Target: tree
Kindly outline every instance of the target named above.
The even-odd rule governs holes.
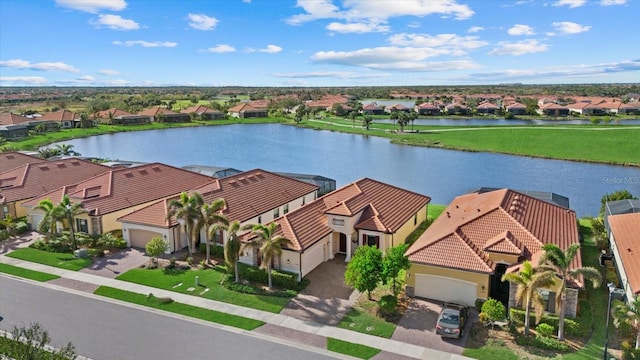
[[[145,245],[145,249],[147,254],[152,257],[152,262],[157,264],[157,257],[163,254],[168,251],[169,247],[168,243],[163,238],[159,236],[155,236]]]
[[[228,237],[224,245],[224,250],[225,264],[229,272],[232,267],[234,270],[236,284],[240,281],[239,274],[238,264],[242,248],[242,242],[240,241],[238,233],[242,228],[239,221],[234,221],[229,224],[219,223],[212,224],[209,228],[209,235],[212,239],[213,235],[221,230],[227,231]]]
[[[368,115],[365,115],[363,121],[363,126],[367,129],[365,130],[369,130],[371,124],[373,120],[372,116]]]
[[[561,284],[559,292],[562,295],[557,297],[557,305],[560,309],[558,331],[558,340],[562,341],[564,338],[564,323],[566,308],[567,282],[571,280],[576,280],[579,276],[592,281],[593,287],[597,288],[600,284],[602,277],[598,270],[592,267],[583,267],[572,269],[570,268],[580,248],[580,244],[573,244],[564,251],[554,244],[545,244],[542,248],[544,251],[539,263],[538,270],[542,273],[548,272],[554,274],[559,274],[561,279]]]
[[[15,235],[16,231],[16,227],[18,223],[18,219],[14,217],[10,214],[7,214],[5,218],[6,219],[0,220],[0,227],[4,227],[4,228],[9,236],[9,237],[13,237]]]
[[[395,123],[399,118],[399,112],[397,110],[393,109],[390,114],[390,118],[393,122],[394,129],[395,131]]]
[[[625,323],[629,324],[636,332],[636,338],[635,349],[640,349],[640,296],[636,296],[629,304],[621,302],[616,305],[613,310],[614,316],[614,323],[617,328],[620,324]]]
[[[296,123],[300,123],[305,115],[308,114],[308,110],[304,104],[300,104],[296,109],[295,118],[294,118]]]
[[[195,237],[196,233],[194,230],[201,216],[201,208],[204,203],[202,195],[195,191],[191,196],[186,192],[182,192],[179,198],[171,200],[168,204],[168,212],[167,217],[170,218],[175,217],[183,226],[188,239],[188,250],[189,256],[193,256],[193,249],[195,246]]]
[[[631,199],[639,199],[631,193],[626,189],[624,190],[619,190],[612,193],[609,193],[602,196],[601,200],[600,217],[604,216],[605,212],[605,207],[607,202],[612,201]]]
[[[554,283],[553,279],[556,275],[551,272],[541,273],[537,273],[529,261],[524,261],[520,270],[518,273],[509,273],[502,276],[502,281],[508,281],[513,284],[517,285],[516,302],[520,303],[524,298],[525,315],[524,334],[528,336],[530,329],[530,314],[531,306],[534,306],[536,317],[536,323],[539,322],[541,317],[544,312],[544,301],[537,289],[551,287]]]
[[[351,111],[349,114],[349,116],[352,121],[352,127],[355,127],[355,120],[357,116],[358,115],[356,111]]]
[[[56,224],[60,221],[64,220],[64,213],[61,208],[61,207],[54,205],[51,199],[47,198],[40,201],[34,209],[40,210],[44,212],[44,216],[37,226],[38,226],[38,231],[42,233],[49,233],[51,236],[56,230]]]
[[[490,298],[483,303],[481,310],[487,317],[492,323],[498,321],[502,320],[506,318],[506,310],[504,305],[499,301],[495,299]]]
[[[4,342],[6,346],[2,348],[2,353],[12,359],[19,360],[47,359],[66,360],[72,360],[77,358],[74,347],[70,342],[63,348],[56,350],[50,348],[51,339],[47,331],[42,328],[40,324],[36,323],[32,323],[28,328],[23,325],[20,326],[14,325],[10,333],[10,339],[7,332],[2,336],[8,340]],[[48,352],[51,356],[45,356]]]
[[[398,276],[402,270],[407,270],[410,268],[411,264],[405,253],[409,245],[407,244],[402,244],[388,249],[385,255],[382,259],[382,272],[381,272],[383,283],[391,282],[393,294],[397,296],[398,292]]]
[[[40,156],[45,159],[48,159],[54,156],[57,156],[61,154],[59,149],[56,148],[46,147],[38,150]]]
[[[82,113],[80,116],[80,127],[83,128],[88,128],[93,127],[93,122],[86,113]]]
[[[267,225],[256,224],[251,227],[251,230],[256,236],[243,246],[254,249],[258,249],[262,259],[261,267],[267,270],[268,278],[268,288],[272,290],[272,278],[271,274],[272,262],[274,258],[281,255],[283,246],[290,243],[290,240],[283,236],[275,234],[278,227],[277,223],[272,222]]]
[[[366,291],[369,299],[371,300],[371,293],[377,286],[380,281],[382,272],[382,256],[381,252],[377,247],[365,246],[359,246],[354,255],[348,264],[345,273],[345,283],[361,292]]]
[[[62,201],[58,204],[59,210],[58,210],[62,216],[67,222],[74,250],[77,250],[77,245],[75,233],[74,224],[75,217],[85,212],[83,208],[81,203],[72,203],[68,195],[64,195]]]
[[[71,156],[80,156],[81,154],[73,150],[74,146],[74,145],[70,144],[66,144],[62,143],[64,144],[57,144],[55,145],[55,149],[57,149],[58,155]]]
[[[210,243],[216,233],[210,235],[209,230],[210,226],[217,223],[228,224],[229,222],[226,216],[222,214],[222,210],[226,207],[226,203],[224,199],[220,198],[215,200],[210,204],[204,204],[201,208],[201,215],[194,231],[198,234],[204,226],[207,232],[206,249],[206,263],[210,264]]]

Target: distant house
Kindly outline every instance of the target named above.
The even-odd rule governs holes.
[[[440,108],[430,103],[423,103],[416,106],[416,112],[420,115],[422,115],[429,116],[442,114]]]
[[[538,106],[540,107],[535,111],[539,114],[544,116],[557,117],[561,116],[564,117],[568,116],[570,112],[568,108],[564,106],[559,105],[555,103],[550,103],[548,102]]]
[[[584,102],[579,102],[566,105],[570,112],[576,113],[582,115],[600,115],[605,114],[605,110],[602,106],[586,101],[582,101]]]
[[[63,109],[57,111],[45,113],[37,120],[41,121],[45,121],[54,122],[59,124],[60,128],[67,129],[76,127],[76,123],[80,123],[80,115],[72,111]]]
[[[240,118],[261,118],[268,117],[268,111],[265,109],[259,109],[252,106],[246,103],[241,103],[229,109],[228,108],[228,112],[231,117]]]
[[[515,103],[512,103],[506,107],[506,111],[514,115],[526,115],[527,109],[526,105],[517,102],[513,102]]]
[[[400,104],[395,104],[385,108],[385,112],[390,113],[394,111],[407,113],[411,111],[412,110],[408,107],[404,105]]]
[[[201,105],[197,105],[195,106],[189,107],[182,110],[181,113],[190,114],[195,114],[203,120],[215,120],[224,119],[224,113],[220,111]]]
[[[469,111],[467,106],[460,104],[456,103],[454,104],[450,104],[446,106],[445,107],[445,112],[449,115],[468,115]]]
[[[640,200],[634,199],[627,199],[623,200],[607,201],[605,204],[604,225],[608,235],[610,231],[609,221],[609,217],[613,215],[625,214],[634,213],[640,213]]]
[[[35,130],[41,123],[44,127],[43,131],[59,129],[59,124],[51,121],[44,120],[40,120],[40,118],[33,118],[11,113],[2,113],[0,116],[0,126],[5,126],[6,134],[6,138],[13,137],[11,138],[24,137],[28,135],[28,130]]]
[[[620,282],[619,286],[625,290],[627,303],[640,296],[640,213],[628,213],[626,214],[612,215],[608,217],[610,229],[609,239],[614,262],[619,276]]]
[[[378,103],[373,102],[366,105],[362,107],[362,113],[365,115],[383,115],[385,110],[381,107],[376,104]]]
[[[146,115],[140,115],[132,114],[128,112],[115,108],[110,109],[99,112],[95,115],[95,120],[101,123],[104,123],[112,125],[133,125],[149,123],[151,122],[151,117]]]
[[[155,122],[190,122],[190,118],[189,114],[177,113],[163,107],[159,106],[155,106],[138,113],[138,115],[143,116],[149,117],[150,121]]]
[[[480,114],[496,114],[499,108],[495,105],[489,102],[485,102],[481,104],[479,104],[476,108],[477,112]]]

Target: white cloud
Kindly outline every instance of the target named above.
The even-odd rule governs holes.
[[[466,54],[466,51],[476,49],[488,45],[488,42],[480,40],[477,36],[461,36],[454,34],[439,34],[434,36],[427,34],[417,34],[401,33],[391,36],[388,40],[392,45],[401,46],[406,46],[430,48],[437,48],[450,55],[457,55],[457,56]]]
[[[285,21],[289,24],[296,25],[320,19],[342,19],[355,22],[364,19],[382,21],[393,17],[410,16],[416,16],[420,17],[435,14],[440,14],[446,16],[452,16],[458,20],[467,19],[474,15],[474,11],[467,5],[458,4],[456,0],[405,0],[401,1],[391,0],[354,0],[344,1],[341,8],[334,4],[332,0],[297,0],[297,6],[303,9],[304,13],[292,16]]]
[[[273,53],[278,53],[282,51],[282,47],[276,45],[269,44],[266,48],[260,49],[249,48],[245,49],[245,52],[250,53],[254,52]]]
[[[589,31],[591,28],[591,26],[587,26],[571,22],[555,22],[551,25],[558,31],[564,34],[575,34]]]
[[[476,33],[485,30],[485,28],[478,26],[473,26],[466,31],[469,33]]]
[[[511,55],[516,56],[523,55],[529,53],[534,53],[547,51],[549,47],[547,44],[540,43],[536,40],[531,39],[517,42],[499,42],[499,46],[488,53],[490,55]]]
[[[486,80],[523,79],[532,78],[537,79],[541,78],[562,77],[577,77],[591,75],[606,74],[636,71],[640,71],[640,58],[634,60],[630,60],[611,63],[589,64],[578,64],[567,66],[562,66],[539,69],[528,69],[524,70],[516,69],[510,69],[499,71],[472,74],[470,75],[480,80]]]
[[[524,35],[535,35],[535,32],[533,28],[527,25],[517,24],[512,27],[512,28],[508,29],[508,34],[511,35],[515,36]]]
[[[114,79],[116,80],[112,80],[104,82],[105,85],[122,86],[128,85],[131,83],[127,80],[121,79]]]
[[[601,0],[600,3],[603,6],[610,6],[619,5],[623,5],[627,3],[627,0]]]
[[[108,69],[102,69],[98,71],[99,74],[104,75],[111,76],[120,74],[120,72],[116,70]]]
[[[125,0],[56,0],[56,4],[59,6],[91,13],[97,13],[102,10],[119,11],[125,9],[127,5]]]
[[[112,44],[117,45],[123,46],[130,47],[137,45],[148,48],[163,47],[172,48],[178,45],[176,42],[158,42],[160,41],[151,42],[140,40],[132,40],[128,41],[113,41]]]
[[[567,6],[570,8],[575,8],[583,6],[586,2],[586,0],[559,0],[551,5],[556,6],[558,7],[561,6]]]
[[[219,44],[214,47],[213,47],[206,49],[207,52],[216,53],[224,53],[235,52],[236,50],[235,48],[227,44]]]
[[[371,22],[344,23],[332,22],[326,28],[332,32],[345,33],[362,33],[383,32],[387,32],[391,29],[389,26]]]
[[[100,27],[104,26],[116,30],[135,30],[140,28],[139,24],[134,21],[129,19],[125,19],[118,15],[99,15],[98,20],[93,20],[89,22],[96,27]]]
[[[279,78],[326,78],[349,79],[361,79],[382,78],[392,76],[389,74],[378,73],[380,72],[366,74],[349,72],[329,71],[319,71],[315,72],[289,73],[275,73],[271,75]]]
[[[31,70],[40,71],[53,71],[76,72],[81,71],[70,65],[66,64],[62,62],[49,62],[33,63],[33,64],[26,60],[18,59],[11,60],[5,61],[0,61],[0,67],[7,67],[11,68]]]
[[[203,30],[205,31],[214,29],[219,21],[215,18],[202,14],[193,14],[188,14],[189,21],[189,26],[195,29],[199,30]]]
[[[47,80],[45,78],[36,76],[0,76],[0,83],[15,84],[32,84],[34,85],[47,83]]]
[[[87,75],[83,75],[85,76],[81,76],[75,79],[78,81],[83,82],[91,82],[95,81],[95,78],[93,76]]]

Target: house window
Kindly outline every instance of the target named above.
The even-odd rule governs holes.
[[[261,218],[261,216],[258,216],[258,221],[257,219],[258,224],[261,224],[262,223]]]
[[[285,204],[283,207],[283,214],[287,214],[289,212],[289,208],[288,204]]]
[[[213,242],[217,244],[223,244],[223,230],[218,230],[220,231],[215,232],[213,238]]]
[[[88,223],[86,219],[76,218],[76,230],[80,232],[83,232],[88,233]]]
[[[417,215],[418,214],[414,215],[414,226],[417,225],[417,221],[418,217]]]
[[[544,303],[544,310],[551,313],[555,313],[555,311],[556,293],[548,290],[546,289],[539,289],[538,291],[542,298]]]
[[[379,248],[379,236],[370,235],[364,234],[363,237],[363,244],[366,245],[373,247]]]
[[[306,197],[303,196],[302,201],[302,205],[305,205]]]
[[[274,209],[273,213],[273,217],[276,218],[280,217],[279,216],[279,208],[275,208],[277,209]]]
[[[338,226],[344,226],[344,219],[340,219],[332,218],[332,224]]]

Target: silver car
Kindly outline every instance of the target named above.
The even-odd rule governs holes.
[[[464,328],[469,316],[469,310],[467,306],[453,303],[445,303],[438,317],[436,325],[436,334],[449,338],[459,338],[463,336],[464,332]]]

